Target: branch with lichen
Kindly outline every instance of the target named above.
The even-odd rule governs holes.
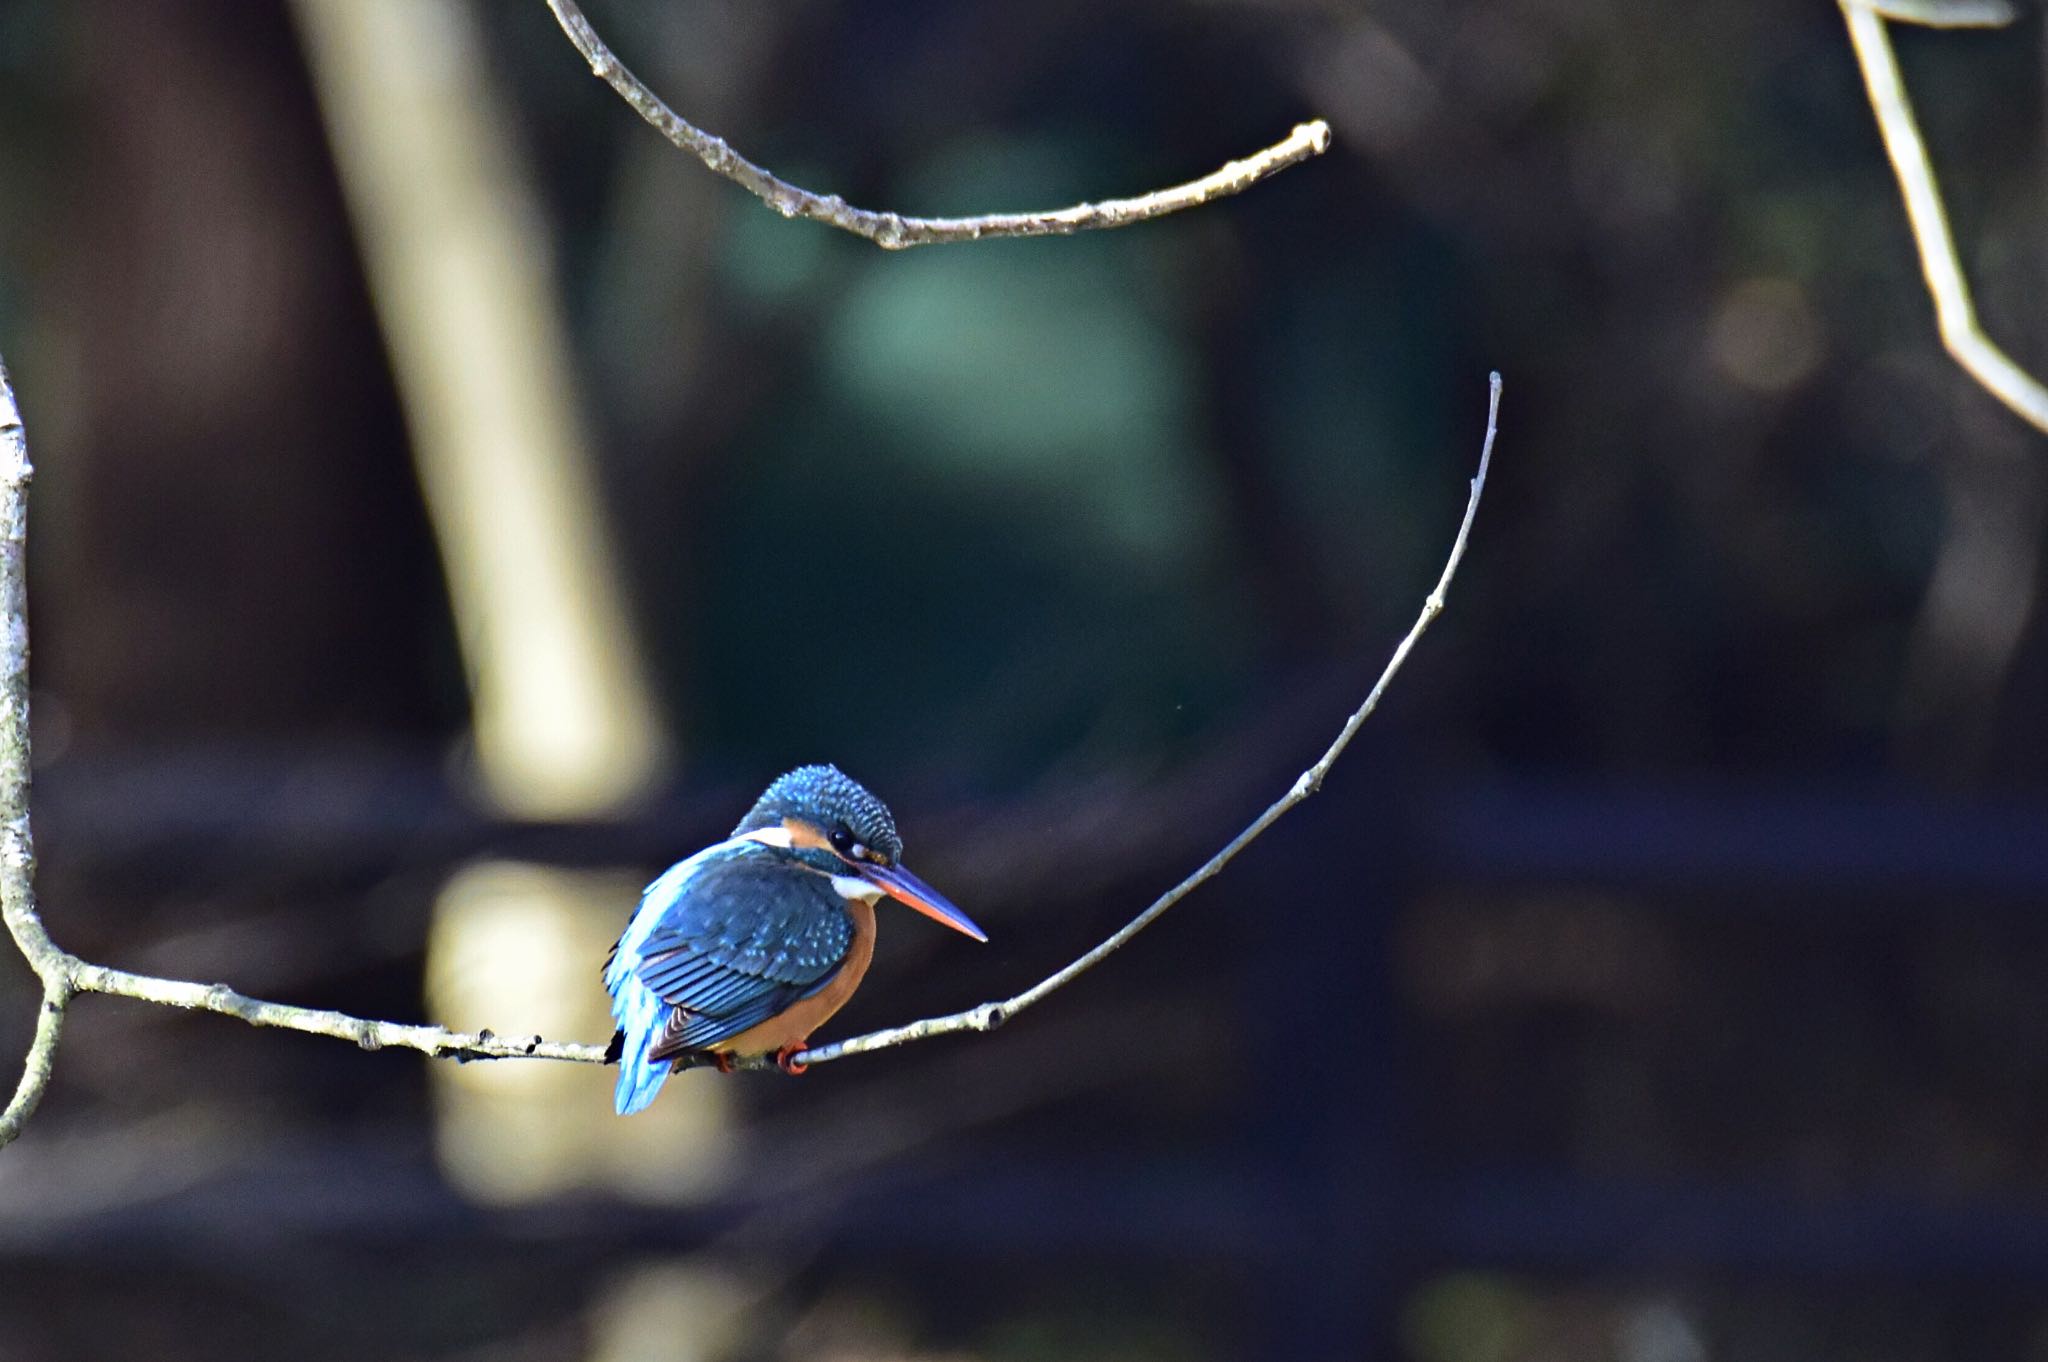
[[[9,933],[42,984],[42,1004],[21,1079],[0,1120],[0,1147],[17,1138],[48,1086],[67,1010],[78,994],[99,993],[233,1017],[250,1025],[281,1028],[348,1041],[368,1050],[404,1048],[452,1060],[539,1059],[598,1064],[605,1062],[605,1047],[384,1021],[250,998],[226,986],[154,977],[90,963],[58,947],[43,925],[34,894],[34,857],[29,816],[28,635],[25,576],[27,493],[32,472],[22,424],[4,365],[0,360],[0,905]],[[1313,794],[1376,707],[1422,635],[1441,612],[1465,551],[1485,485],[1496,434],[1501,379],[1491,375],[1486,427],[1477,469],[1458,530],[1436,585],[1359,708],[1350,715],[1331,744],[1285,793],[1208,860],[1107,939],[1060,970],[1010,998],[817,1047],[799,1056],[807,1066],[953,1033],[990,1031],[1094,968],[1210,878],[1290,810]],[[772,1059],[741,1059],[740,1067],[769,1067]]]
[[[0,915],[43,987],[38,1021],[19,1084],[0,1117],[0,1145],[12,1140],[37,1107],[49,1083],[78,962],[55,946],[42,926],[34,898],[34,855],[29,813],[30,746],[26,574],[27,491],[32,474],[23,426],[4,361],[0,358]]]
[[[605,81],[639,115],[678,148],[697,156],[707,168],[745,188],[782,216],[822,222],[891,249],[998,238],[1067,235],[1083,231],[1120,227],[1158,218],[1230,196],[1328,149],[1331,130],[1321,118],[1295,127],[1287,138],[1193,181],[1139,195],[1049,210],[949,218],[920,217],[854,207],[836,195],[821,195],[784,181],[736,151],[725,141],[683,119],[615,56],[573,0],[546,0],[557,21],[596,76]]]

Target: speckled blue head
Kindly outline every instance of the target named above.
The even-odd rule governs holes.
[[[903,846],[890,811],[872,793],[832,765],[811,765],[792,770],[773,782],[734,830],[733,838],[747,837],[782,853],[806,868],[832,877],[848,897],[885,895],[981,941],[987,936],[960,910],[901,864]]]
[[[900,860],[904,848],[890,811],[875,795],[831,764],[801,766],[775,779],[734,830],[733,836],[780,826],[794,819],[815,828],[844,855],[866,860],[854,852],[855,847],[870,850],[886,865]]]

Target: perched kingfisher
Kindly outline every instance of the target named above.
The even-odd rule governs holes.
[[[620,1067],[614,1106],[623,1115],[648,1106],[677,1061],[707,1052],[727,1071],[733,1056],[773,1053],[786,1072],[803,1071],[796,1059],[811,1032],[845,1005],[871,964],[876,932],[874,906],[885,894],[981,942],[988,938],[964,913],[901,865],[902,842],[887,806],[831,764],[792,769],[774,781],[728,838],[677,863],[650,884],[603,970],[618,1031],[610,1048]]]

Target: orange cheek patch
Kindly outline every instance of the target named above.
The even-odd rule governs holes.
[[[831,844],[823,832],[809,823],[795,819],[784,819],[782,826],[790,837],[789,845],[793,848],[815,848],[832,850]]]

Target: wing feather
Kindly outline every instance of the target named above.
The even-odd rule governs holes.
[[[615,994],[629,976],[661,1000],[666,1014],[647,1056],[656,1059],[711,1046],[766,1020],[829,983],[852,947],[853,927],[843,902],[825,876],[812,874],[757,843],[735,841],[713,849],[677,866],[650,885],[607,973]]]

